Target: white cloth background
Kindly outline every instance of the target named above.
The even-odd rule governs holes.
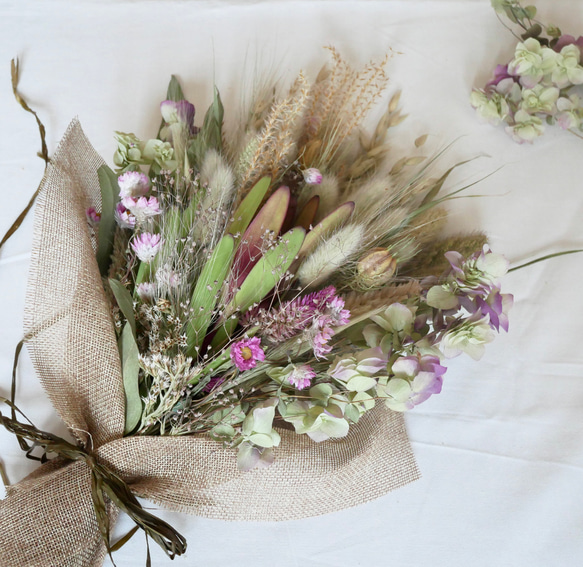
[[[499,24],[487,0],[350,2],[316,1],[111,1],[0,0],[0,233],[4,233],[27,202],[42,176],[43,164],[35,155],[39,145],[35,123],[11,98],[9,60],[17,54],[22,60],[21,90],[47,126],[49,151],[53,152],[70,119],[77,115],[94,147],[111,163],[114,130],[132,131],[143,138],[154,134],[160,119],[157,110],[171,73],[178,75],[200,118],[211,99],[213,79],[221,90],[230,122],[258,67],[290,80],[301,68],[313,77],[326,58],[323,45],[334,44],[354,65],[382,57],[390,47],[395,53],[388,64],[391,92],[403,89],[402,107],[410,115],[393,141],[400,148],[408,148],[416,137],[428,132],[430,148],[457,140],[442,162],[444,166],[480,154],[489,154],[461,169],[450,188],[496,171],[470,191],[484,197],[452,201],[450,230],[486,230],[493,249],[516,263],[544,253],[583,246],[583,194],[581,190],[583,140],[553,129],[532,146],[515,144],[502,130],[478,123],[467,98],[473,85],[484,85],[495,65],[510,60],[516,40]],[[189,550],[174,564],[194,566],[365,567],[521,567],[578,566],[583,564],[583,350],[581,343],[583,256],[572,255],[542,263],[508,275],[503,290],[516,296],[509,334],[498,337],[479,363],[463,357],[450,362],[442,392],[407,415],[407,425],[423,479],[373,502],[324,517],[280,523],[228,523],[157,511],[188,538]],[[0,395],[8,396],[13,350],[21,334],[32,225],[32,215],[0,253]],[[63,430],[41,388],[27,359],[21,365],[18,403],[39,427],[62,434]],[[577,36],[583,32],[583,3],[579,0],[537,0],[541,19]],[[25,458],[14,438],[0,430],[0,454],[13,483],[37,466]],[[138,535],[116,555],[119,567],[145,564],[144,537]],[[153,544],[153,565],[170,565],[169,559]],[[124,518],[115,529],[119,536],[131,527]]]

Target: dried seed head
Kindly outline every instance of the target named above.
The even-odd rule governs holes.
[[[357,264],[357,281],[364,287],[374,287],[382,285],[388,282],[393,276],[397,267],[397,261],[386,248],[374,248],[367,253]]]

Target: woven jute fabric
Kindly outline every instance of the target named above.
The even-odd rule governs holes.
[[[124,396],[118,352],[112,320],[94,256],[94,244],[85,216],[87,207],[101,208],[97,169],[103,164],[75,119],[67,131],[48,168],[36,207],[35,232],[25,320],[29,351],[37,373],[54,407],[80,445],[93,451],[96,458],[124,478],[134,493],[168,509],[221,520],[279,521],[319,515],[364,503],[419,478],[401,414],[390,412],[381,405],[363,417],[346,438],[319,443],[285,429],[280,430],[282,440],[272,467],[241,473],[237,470],[235,454],[207,437],[124,437]],[[6,499],[0,503],[0,567],[38,566],[89,567],[102,565],[105,553],[92,506],[89,468],[85,462],[56,459],[43,465],[23,481],[10,488]],[[118,514],[110,505],[112,525]]]

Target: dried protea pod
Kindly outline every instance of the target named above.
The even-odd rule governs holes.
[[[386,284],[394,276],[397,266],[397,260],[386,248],[373,248],[364,257],[360,259],[357,265],[357,282],[360,287],[371,288]]]

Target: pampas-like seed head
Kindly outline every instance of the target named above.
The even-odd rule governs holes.
[[[365,230],[363,225],[357,224],[350,224],[340,229],[328,239],[320,244],[316,249],[301,265],[297,273],[300,283],[308,288],[317,286],[324,282],[336,271],[340,268],[361,248]]]

